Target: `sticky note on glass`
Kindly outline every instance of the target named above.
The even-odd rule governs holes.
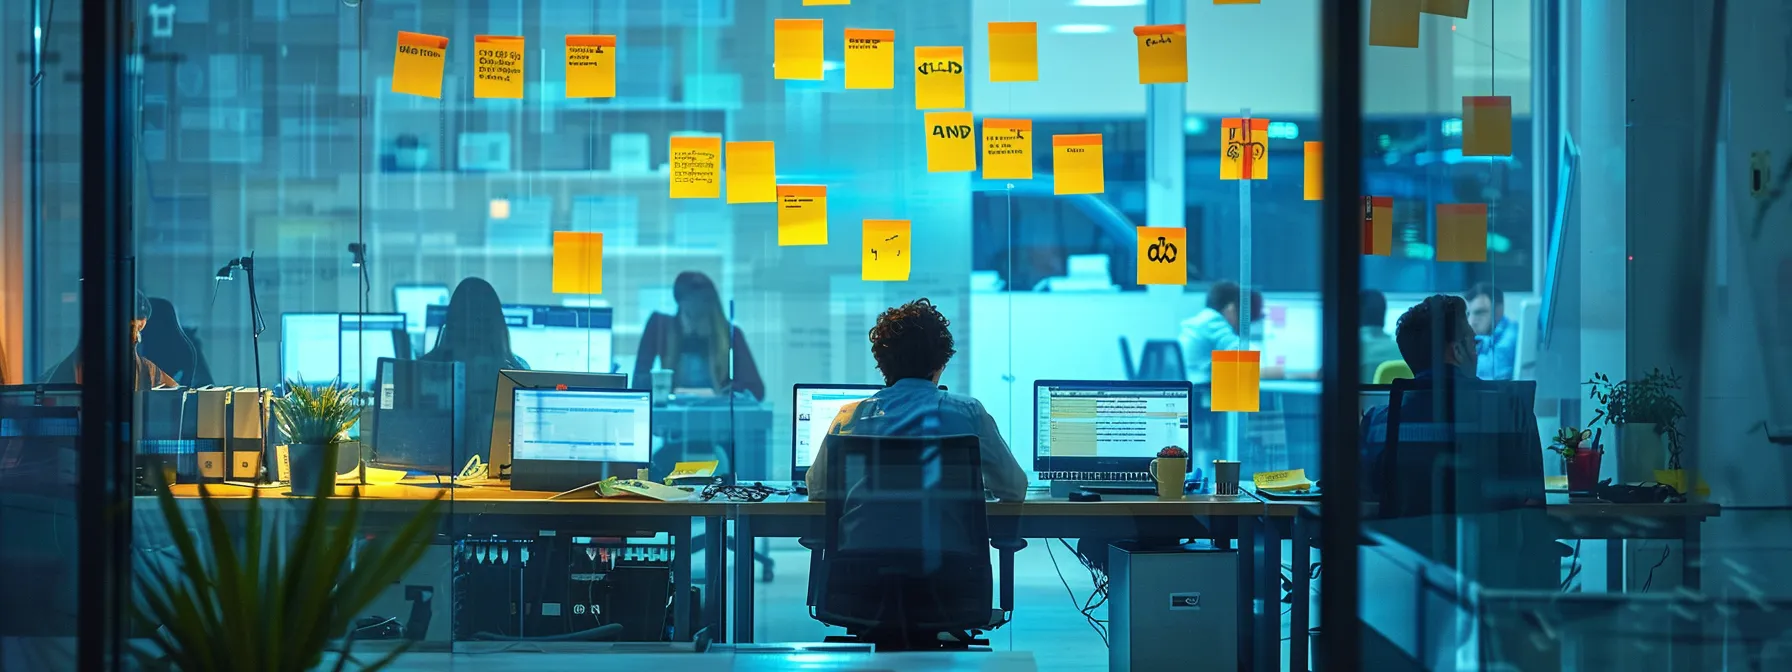
[[[827,188],[823,185],[780,185],[776,187],[778,199],[778,245],[783,246],[827,245]]]
[[[1053,135],[1053,149],[1054,193],[1059,195],[1104,193],[1103,153],[1102,135],[1098,134]]]
[[[1512,152],[1511,130],[1512,122],[1511,98],[1507,96],[1468,96],[1463,98],[1462,129],[1462,152],[1464,156],[1510,156]]]
[[[567,80],[566,93],[568,98],[610,98],[615,96],[616,70],[616,35],[567,35],[565,39]]]
[[[726,142],[727,203],[770,203],[776,200],[775,144],[770,141]]]
[[[803,5],[808,6],[827,6],[850,5],[851,0],[803,0]]]
[[[877,220],[867,219],[862,222],[863,249],[862,262],[862,279],[868,281],[908,281],[910,273],[911,262],[910,220]]]
[[[1419,44],[1420,20],[1420,8],[1421,0],[1370,0],[1369,44],[1379,46],[1416,48]]]
[[[970,112],[926,112],[924,116],[924,124],[927,134],[926,142],[928,172],[967,172],[976,170],[976,140],[973,134],[972,116]]]
[[[1487,206],[1483,204],[1438,204],[1436,208],[1436,259],[1441,262],[1485,262],[1487,258]]]
[[[1468,18],[1469,0],[1422,0],[1420,10],[1424,13],[1461,18]]]
[[[474,98],[498,98],[521,99],[524,94],[525,72],[525,42],[522,36],[475,35],[475,60]]]
[[[552,292],[559,293],[601,294],[603,290],[603,233],[558,231],[554,235],[552,273]]]
[[[988,27],[988,38],[990,62],[990,82],[1021,82],[1038,80],[1037,22],[989,22]]]
[[[670,139],[670,198],[715,198],[720,197],[722,145],[721,139],[716,137],[675,136]]]
[[[774,73],[776,79],[797,80],[823,80],[823,19],[775,19],[774,24]]]
[[[1188,79],[1188,48],[1185,24],[1138,26],[1133,29],[1137,42],[1139,77],[1139,84],[1186,83]]]
[[[983,125],[983,170],[982,175],[984,179],[1007,179],[1030,180],[1033,176],[1032,145],[1032,122],[1027,119],[1007,119],[985,118]]]
[[[915,47],[916,80],[916,109],[959,109],[965,107],[964,62],[962,47]]]
[[[1212,352],[1211,401],[1211,410],[1217,412],[1257,412],[1259,408],[1260,392],[1260,351],[1238,351],[1216,350]]]
[[[1137,227],[1137,285],[1187,285],[1186,238],[1186,229],[1181,227]]]
[[[1268,119],[1225,118],[1222,122],[1220,176],[1222,180],[1237,180],[1241,179],[1262,180],[1267,179],[1267,139]]]
[[[1389,197],[1364,196],[1363,201],[1364,215],[1362,227],[1363,248],[1362,253],[1366,255],[1391,256],[1393,208],[1393,199]]]
[[[1323,200],[1323,143],[1319,141],[1304,142],[1304,185],[1303,196],[1304,200]]]
[[[392,92],[440,99],[446,51],[449,38],[413,32],[398,31],[392,83]]]
[[[845,29],[845,89],[893,89],[894,51],[894,31],[885,29],[849,29]]]

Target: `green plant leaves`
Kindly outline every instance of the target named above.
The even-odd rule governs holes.
[[[359,417],[362,409],[359,403],[356,387],[344,385],[338,379],[324,385],[308,386],[293,380],[285,381],[288,393],[273,400],[272,409],[277,425],[290,443],[318,445],[338,443]]]

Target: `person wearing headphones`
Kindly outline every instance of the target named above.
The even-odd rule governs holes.
[[[137,352],[137,345],[152,313],[151,305],[143,293],[139,290],[135,295],[133,318],[131,322],[131,351],[135,364],[135,382],[134,389],[139,390],[167,387],[178,387],[179,383],[155,364]],[[82,342],[78,340],[72,352],[47,373],[42,382],[49,383],[68,383],[81,384],[83,380],[81,359]]]

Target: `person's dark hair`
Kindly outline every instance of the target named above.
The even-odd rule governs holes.
[[[1223,280],[1213,284],[1207,292],[1205,303],[1206,307],[1217,311],[1222,310],[1229,305],[1239,303],[1241,296],[1241,288],[1238,283],[1228,280]]]
[[[509,331],[504,317],[502,303],[497,293],[490,283],[478,277],[469,277],[460,282],[451,296],[444,322],[431,353],[442,359],[465,362],[480,358],[501,361],[513,360]]]
[[[711,379],[719,389],[729,382],[729,350],[732,344],[732,332],[715,284],[707,275],[696,271],[684,271],[675,278],[673,292],[679,317],[689,319],[695,324],[706,325],[708,352],[702,353],[710,368]],[[682,324],[667,331],[667,368],[676,368],[682,353]]]
[[[869,334],[873,356],[888,385],[905,378],[928,378],[942,369],[956,353],[954,339],[949,330],[950,322],[928,299],[922,298],[882,312]]]
[[[1397,322],[1395,340],[1403,359],[1414,372],[1429,370],[1442,362],[1443,348],[1451,344],[1464,343],[1473,348],[1474,333],[1467,320],[1467,304],[1463,298],[1455,296],[1433,295],[1406,311]]]
[[[1360,296],[1359,326],[1366,327],[1373,327],[1380,329],[1384,327],[1387,308],[1387,300],[1384,294],[1378,290],[1366,289],[1361,291]]]
[[[1471,301],[1479,297],[1485,296],[1489,298],[1492,305],[1497,306],[1504,305],[1503,292],[1488,282],[1478,282],[1469,289],[1462,298],[1466,301]]]

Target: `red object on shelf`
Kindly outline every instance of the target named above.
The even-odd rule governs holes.
[[[1570,493],[1583,492],[1590,492],[1598,482],[1602,452],[1586,448],[1577,448],[1573,457],[1563,458]]]

